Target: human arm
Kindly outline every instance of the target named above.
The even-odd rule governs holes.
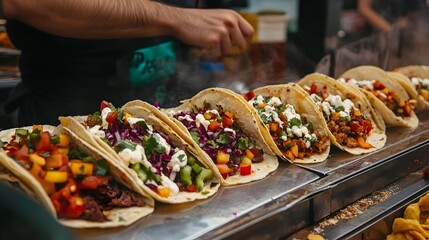
[[[373,9],[371,5],[372,5],[372,0],[359,0],[358,2],[357,9],[359,13],[360,14],[365,18],[368,23],[376,29],[382,31],[388,31],[390,30],[392,26],[391,25],[388,21],[375,11]]]
[[[208,49],[218,49],[224,53],[229,53],[234,45],[244,48],[253,34],[253,28],[236,12],[229,10],[211,10],[178,8],[147,0],[77,0],[0,0],[2,4],[5,18],[18,20],[42,31],[52,34],[65,37],[87,39],[103,39],[145,37],[168,36],[173,36],[187,44]]]

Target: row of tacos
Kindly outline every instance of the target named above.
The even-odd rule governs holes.
[[[175,108],[163,109],[139,100],[129,102],[119,108],[104,100],[100,105],[100,110],[86,116],[67,116],[59,117],[61,124],[57,126],[36,126],[0,131],[1,148],[0,155],[0,178],[8,179],[17,178],[39,198],[40,202],[66,225],[72,227],[110,227],[128,225],[153,212],[156,201],[172,204],[182,203],[209,198],[222,186],[237,185],[263,179],[279,167],[279,158],[291,163],[311,164],[324,162],[328,157],[332,146],[352,154],[365,154],[382,148],[386,142],[386,126],[416,127],[419,122],[413,110],[423,108],[429,80],[417,70],[398,69],[393,74],[374,67],[364,66],[347,71],[337,80],[322,74],[312,73],[295,83],[264,86],[245,93],[236,93],[228,89],[216,88],[205,89]],[[397,72],[409,73],[405,77]],[[402,88],[406,85],[417,87]]]

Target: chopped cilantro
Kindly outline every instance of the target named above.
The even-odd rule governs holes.
[[[119,110],[119,112],[117,116],[117,120],[121,123],[123,123],[123,121],[125,114],[123,110],[121,110],[123,109]]]
[[[210,103],[205,102],[204,105],[204,109],[210,109],[211,105]]]
[[[15,135],[16,135],[21,138],[26,138],[28,136],[29,132],[27,129],[16,129],[15,131]]]
[[[101,113],[99,112],[95,112],[92,116],[92,120],[95,125],[101,125],[102,123]]]
[[[280,104],[281,105],[277,105],[276,107],[279,112],[283,112],[287,109],[286,105]]]
[[[216,144],[214,140],[208,140],[208,143],[214,148],[218,148],[218,144]]]
[[[260,116],[262,120],[265,124],[268,124],[269,122],[269,116],[268,116],[265,114],[260,114]]]
[[[346,117],[340,117],[340,120],[344,121],[348,123],[351,121],[350,117],[348,116]]]
[[[125,222],[125,219],[121,216],[119,216],[118,221],[121,222]]]
[[[314,127],[312,123],[311,122],[307,124],[307,129],[311,131],[312,132],[314,132]]]
[[[0,141],[0,148],[2,148],[4,146],[4,142],[2,141]]]
[[[205,195],[209,194],[209,191],[205,191],[200,193],[203,195]]]
[[[217,143],[222,144],[224,145],[229,143],[229,141],[228,134],[224,132],[224,133],[219,134],[218,138],[216,140]]]
[[[185,157],[187,156],[184,154],[182,154],[178,156],[179,162],[183,162]]]
[[[121,150],[126,149],[126,148],[131,150],[134,151],[136,149],[137,143],[133,142],[129,140],[122,140],[117,144],[119,145]]]
[[[300,126],[301,124],[301,120],[297,118],[293,118],[289,121],[289,125],[290,127],[295,126]]]
[[[240,138],[239,137],[237,141],[238,145],[238,148],[243,151],[248,148],[249,144],[248,142],[248,138],[246,137],[241,137]]]
[[[50,152],[45,152],[39,155],[43,156],[42,157],[46,158],[50,157]]]
[[[344,106],[336,106],[338,107],[334,107],[334,109],[336,112],[340,112],[345,110]]]
[[[88,157],[88,155],[82,152],[75,148],[70,148],[69,151],[68,155],[69,159],[85,159],[83,158]]]
[[[83,175],[85,171],[85,168],[83,164],[79,167],[79,171],[81,175]]]
[[[198,133],[194,131],[191,131],[190,133],[193,140],[198,144],[199,144],[199,142],[200,138]]]
[[[136,123],[136,124],[140,126],[146,130],[150,129],[149,128],[146,122],[144,121],[140,121]]]
[[[149,155],[147,156],[152,155],[152,154],[158,146],[158,144],[156,140],[153,136],[145,136],[143,140],[143,146],[145,150],[145,152]]]

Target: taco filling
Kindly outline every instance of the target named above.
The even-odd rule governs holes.
[[[352,78],[341,78],[337,80],[344,83],[351,83],[351,84],[364,89],[371,92],[389,108],[396,116],[403,117],[407,117],[411,116],[413,110],[416,104],[415,100],[403,100],[397,95],[393,89],[389,89],[378,80],[362,80],[358,81]]]
[[[296,158],[302,159],[305,157],[309,157],[314,153],[322,153],[329,147],[325,144],[328,139],[327,136],[316,135],[314,132],[313,123],[309,122],[294,110],[296,109],[290,104],[283,104],[280,99],[276,97],[257,95],[255,96],[250,92],[245,94],[245,98],[256,110],[261,119],[269,130],[271,136],[274,140],[277,146],[283,154],[293,161]],[[249,95],[255,97],[248,99]]]
[[[234,119],[234,114],[227,111],[223,111],[222,107],[217,106],[217,109],[212,109],[209,103],[207,103],[201,108],[194,107],[191,112],[177,112],[173,114],[173,117],[180,121],[189,131],[193,139],[208,155],[216,165],[224,179],[230,176],[239,174],[243,176],[252,174],[252,163],[258,163],[263,161],[263,150],[257,147],[254,141],[245,135]]]
[[[132,191],[127,189],[113,178],[109,173],[109,165],[107,161],[103,159],[95,159],[87,154],[79,150],[78,147],[71,143],[69,136],[64,134],[56,135],[51,134],[47,131],[43,131],[43,127],[34,125],[32,131],[25,129],[16,129],[15,135],[13,135],[9,142],[3,144],[2,148],[8,156],[12,158],[21,166],[30,172],[42,186],[48,195],[53,204],[59,218],[70,219],[83,219],[95,222],[102,222],[109,221],[105,213],[114,208],[125,208],[135,206],[142,206],[146,205],[142,196]]]
[[[87,120],[84,123],[92,132],[100,137],[111,147],[115,150],[120,158],[126,166],[135,171],[139,179],[149,188],[158,194],[162,197],[167,197],[176,195],[180,192],[202,192],[204,185],[212,179],[213,174],[211,170],[200,165],[194,157],[184,150],[177,147],[173,146],[169,137],[165,134],[156,130],[143,119],[134,117],[120,109],[117,109],[111,104],[104,101],[101,105],[101,111],[88,116]]]
[[[420,95],[425,99],[423,100],[429,101],[429,79],[425,78],[413,77],[410,78],[412,84]]]
[[[371,144],[367,143],[366,140],[373,129],[371,121],[365,118],[365,116],[354,106],[353,102],[348,99],[343,99],[338,95],[333,95],[329,94],[326,85],[320,90],[314,83],[310,87],[306,86],[305,88],[312,98],[320,108],[327,123],[329,129],[339,144],[352,148],[360,147],[365,149],[374,148]]]

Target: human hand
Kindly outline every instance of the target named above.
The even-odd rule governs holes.
[[[177,18],[173,25],[173,36],[185,43],[193,46],[200,47],[207,53],[215,57],[231,54],[234,46],[244,49],[251,41],[254,31],[252,26],[236,12],[231,10],[217,9],[177,9],[179,13]]]

